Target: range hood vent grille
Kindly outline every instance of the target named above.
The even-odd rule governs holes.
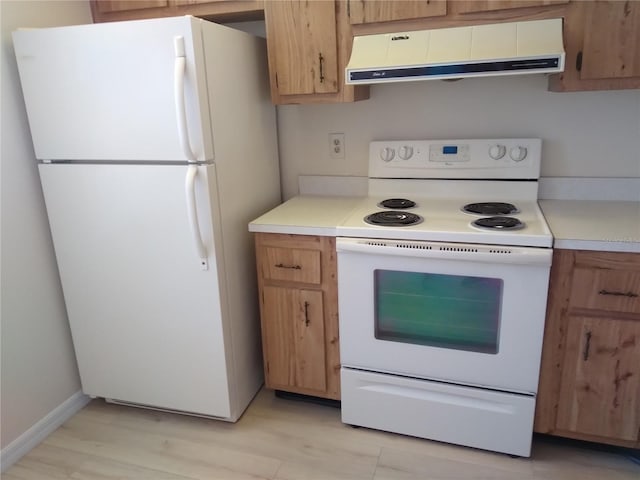
[[[347,84],[371,84],[406,81],[542,73],[555,73],[564,71],[565,55],[562,38],[562,19],[507,23],[359,36],[354,37],[352,53],[345,75]]]

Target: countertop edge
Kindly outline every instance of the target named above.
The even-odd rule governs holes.
[[[327,236],[337,237],[337,227],[325,227],[303,226],[282,225],[266,224],[249,224],[249,231],[253,233],[265,233],[288,234],[304,235]]]

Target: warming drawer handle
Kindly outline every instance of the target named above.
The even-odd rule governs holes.
[[[600,295],[621,296],[625,296],[630,298],[634,298],[638,297],[638,294],[631,291],[626,292],[610,291],[603,289],[598,292]]]
[[[185,183],[186,198],[188,218],[192,237],[194,241],[197,255],[199,259],[199,263],[202,270],[207,270],[208,268],[207,252],[203,242],[199,226],[197,211],[195,191],[195,181],[198,171],[198,167],[194,165],[189,165],[187,168],[187,173]]]
[[[191,148],[188,131],[185,100],[185,90],[186,62],[184,38],[181,36],[174,36],[175,59],[174,66],[174,96],[176,112],[178,137],[184,154],[189,162],[195,162],[197,159]]]

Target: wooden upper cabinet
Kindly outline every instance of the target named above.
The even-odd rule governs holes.
[[[640,6],[630,1],[618,1],[614,2],[586,2],[583,6],[585,18],[584,25],[585,26],[582,62],[580,77],[584,79],[596,79],[617,78],[640,77]]]
[[[269,67],[278,95],[328,93],[338,92],[338,68],[336,22],[334,3],[327,1],[306,2],[302,1],[268,1],[265,5],[266,28],[269,54]]]
[[[560,4],[567,4],[570,0],[459,0],[454,2],[455,4],[455,10],[459,13],[469,13],[486,12],[502,10],[517,9],[535,7],[543,7]]]
[[[265,21],[272,100],[274,104],[324,103],[351,102],[368,98],[370,89],[366,86],[357,86],[345,85],[344,70],[350,57],[353,38],[348,15],[348,4],[346,0],[326,1],[277,0],[265,2]]]
[[[106,13],[126,11],[136,10],[150,8],[155,8],[168,7],[169,5],[168,0],[99,0],[95,2],[97,11],[102,14]]]
[[[348,0],[349,16],[351,24],[359,24],[423,18],[446,15],[447,10],[447,4],[446,0],[403,0],[389,1],[367,0]]]
[[[228,21],[257,20],[263,18],[263,0],[90,0],[94,23],[106,22],[188,15],[192,15],[216,21]]]
[[[564,36],[566,53],[565,72],[552,77],[549,90],[560,91],[635,89],[640,88],[640,1],[597,1],[584,2],[578,1],[570,3],[565,17]]]

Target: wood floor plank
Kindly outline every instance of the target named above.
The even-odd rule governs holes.
[[[352,428],[341,423],[339,409],[310,403],[277,398],[270,391],[262,390],[237,424],[105,403],[102,399],[93,401],[14,465],[2,476],[3,480],[104,480],[108,479],[175,480],[219,479],[224,480],[459,480],[636,480],[640,478],[640,466],[621,455],[536,439],[531,459],[513,458],[505,455],[362,428]]]

